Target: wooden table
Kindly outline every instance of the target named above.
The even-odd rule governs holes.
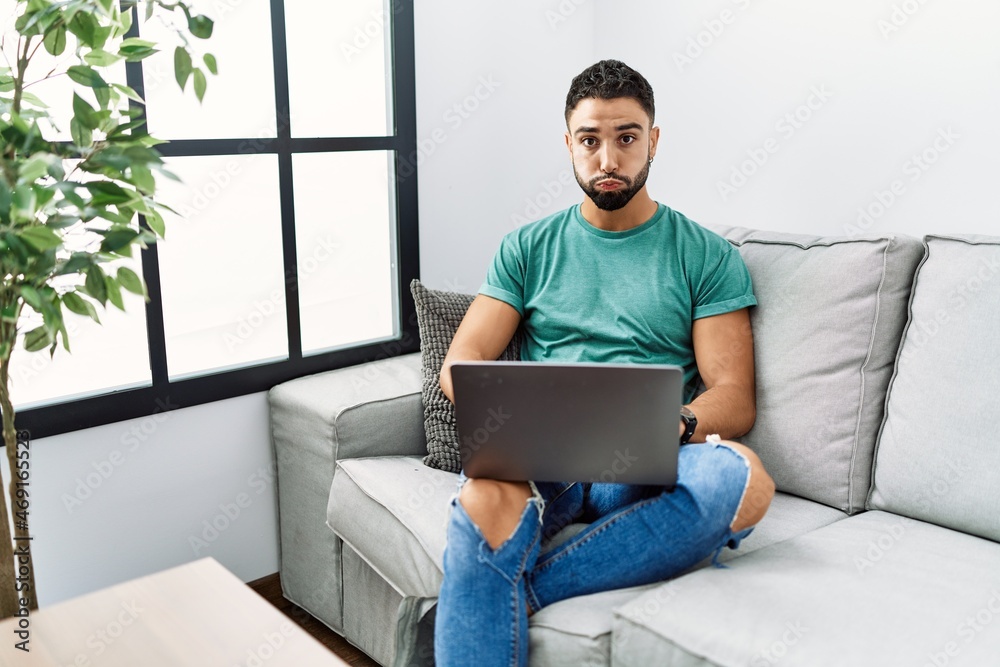
[[[0,666],[9,667],[307,667],[342,666],[346,664],[213,559],[207,558],[134,580],[38,610],[30,615],[30,653],[15,649],[18,618],[0,621]]]

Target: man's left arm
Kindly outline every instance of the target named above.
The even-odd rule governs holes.
[[[694,412],[698,422],[691,442],[703,442],[709,434],[719,434],[723,440],[736,438],[750,430],[755,420],[755,379],[753,341],[748,309],[744,308],[732,312],[696,319],[692,327],[692,338],[697,367],[707,390],[687,406]],[[680,426],[680,435],[684,430],[683,421]]]

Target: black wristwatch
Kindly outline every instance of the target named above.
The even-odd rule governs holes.
[[[685,426],[685,432],[680,438],[680,444],[682,445],[688,443],[693,436],[697,427],[697,419],[694,413],[686,406],[682,406],[680,409],[680,418]]]

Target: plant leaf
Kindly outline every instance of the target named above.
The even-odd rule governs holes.
[[[217,75],[218,71],[217,62],[215,56],[210,53],[206,53],[203,57],[205,64],[208,69],[213,75]]]
[[[70,79],[80,84],[91,88],[104,87],[110,86],[95,70],[89,67],[81,65],[75,65],[68,68],[67,73]]]
[[[0,320],[7,322],[17,322],[18,318],[18,314],[19,306],[15,302],[0,310]]]
[[[132,293],[145,297],[147,296],[144,284],[140,277],[133,271],[126,267],[119,267],[117,274],[117,278],[122,287]]]
[[[49,167],[49,154],[37,153],[24,162],[21,166],[18,181],[21,183],[30,183],[35,181],[48,173]]]
[[[100,109],[107,109],[112,95],[112,88],[99,88],[92,89]],[[98,112],[100,116],[104,116],[106,118],[110,118],[110,114],[105,114]]]
[[[30,105],[39,109],[47,109],[50,107],[46,103],[33,93],[26,91],[22,92],[22,102],[29,103]],[[22,109],[22,115],[25,115],[26,109]]]
[[[70,120],[70,129],[74,144],[81,148],[87,148],[91,146],[93,142],[93,130],[84,126],[84,124],[77,118],[75,117]]]
[[[3,234],[3,242],[8,246],[7,250],[14,253],[18,260],[22,262],[27,263],[29,259],[29,250],[21,240],[17,236],[8,232]]]
[[[61,214],[50,215],[45,222],[46,227],[56,230],[64,229],[75,225],[79,220],[78,216],[59,213]]]
[[[9,215],[12,202],[13,193],[4,178],[0,178],[0,219],[7,219]]]
[[[100,323],[97,311],[91,302],[81,297],[76,292],[68,292],[62,296],[62,302],[71,312],[89,317],[96,322]]]
[[[42,298],[38,291],[33,287],[29,285],[20,285],[20,293],[25,303],[35,310],[37,312],[41,313],[43,308]]]
[[[108,300],[109,301],[120,310],[124,311],[125,309],[124,301],[118,281],[114,278],[106,275],[105,278]]]
[[[56,248],[62,245],[63,242],[59,235],[50,228],[43,226],[32,226],[21,230],[18,234],[21,239],[39,252],[43,252],[51,248]]]
[[[93,196],[90,205],[95,206],[123,203],[130,201],[135,197],[135,193],[127,190],[115,183],[110,181],[96,181],[84,184]]]
[[[46,327],[42,326],[25,333],[24,346],[27,351],[32,352],[39,351],[45,348],[51,344],[52,339]]]
[[[120,26],[118,35],[123,35],[128,33],[133,23],[133,12],[131,6],[123,7],[120,14]]]
[[[94,49],[83,56],[84,61],[89,65],[96,67],[107,67],[119,61],[121,56],[107,52],[101,49]]]
[[[80,195],[76,193],[76,188],[83,184],[70,181],[60,181],[54,185],[62,194],[65,200],[74,206],[80,209],[85,208],[86,203]]]
[[[103,26],[98,23],[96,18],[94,18],[95,23],[94,40],[86,45],[94,49],[98,49],[103,50],[108,39],[111,35],[113,29],[111,25]]]
[[[214,23],[211,19],[203,15],[197,15],[188,17],[188,28],[193,36],[203,39],[207,39],[211,37],[213,31]]]
[[[97,266],[92,264],[86,271],[86,277],[84,287],[85,293],[99,302],[102,306],[106,304],[108,296],[103,271]]]
[[[156,183],[151,171],[146,167],[140,164],[133,164],[130,168],[130,182],[134,184],[138,189],[147,194],[155,193]]]
[[[131,100],[141,104],[145,103],[135,90],[128,86],[122,84],[112,83],[112,87],[125,95]]]
[[[134,37],[123,39],[118,50],[136,48],[155,48],[156,44],[155,42]]]
[[[36,196],[37,202],[36,207],[38,211],[43,210],[48,202],[54,198],[55,194],[55,190],[51,188],[49,184],[32,183],[31,186]]]
[[[104,233],[104,238],[100,247],[101,252],[116,252],[132,243],[138,237],[139,232],[130,228],[123,228],[121,229],[113,229]]]
[[[64,349],[68,352],[70,352],[70,345],[67,330],[65,326],[64,320],[60,317],[59,327],[58,330],[61,337]],[[55,345],[54,343],[50,352],[50,356],[54,356],[55,349]]]
[[[197,99],[202,103],[207,87],[207,81],[204,72],[199,68],[195,68],[193,71],[193,86]]]
[[[47,52],[54,56],[60,56],[65,50],[67,44],[66,31],[65,26],[60,26],[47,34],[44,39],[44,46]]]
[[[174,58],[174,67],[175,77],[181,89],[184,90],[187,81],[192,71],[192,62],[191,57],[187,50],[181,46],[175,47]]]
[[[97,21],[87,13],[81,12],[77,12],[72,16],[67,25],[70,32],[77,36],[82,44],[90,46],[97,42],[96,32],[98,25]]]
[[[151,211],[143,216],[149,228],[160,238],[165,238],[165,223],[161,215],[155,211]]]
[[[123,57],[128,62],[135,62],[140,61],[160,51],[156,47],[156,43],[136,38],[130,38],[123,41],[119,47],[119,56]]]
[[[75,252],[70,256],[54,275],[64,275],[77,274],[90,265],[91,261],[88,253],[82,252]]]
[[[61,159],[53,159],[49,161],[48,168],[48,174],[54,179],[61,181],[65,176],[65,171]]]
[[[11,217],[27,220],[33,220],[37,206],[37,199],[34,190],[27,184],[21,184],[14,188],[12,202]]]
[[[76,93],[74,92],[72,105],[75,119],[85,128],[89,130],[93,130],[97,128],[99,123],[96,110],[92,107]]]

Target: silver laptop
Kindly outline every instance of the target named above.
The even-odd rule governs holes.
[[[611,482],[673,486],[676,481],[679,442],[678,431],[683,375],[677,366],[640,364],[505,362],[457,362],[451,367],[459,442],[463,468],[467,476],[519,481]]]

